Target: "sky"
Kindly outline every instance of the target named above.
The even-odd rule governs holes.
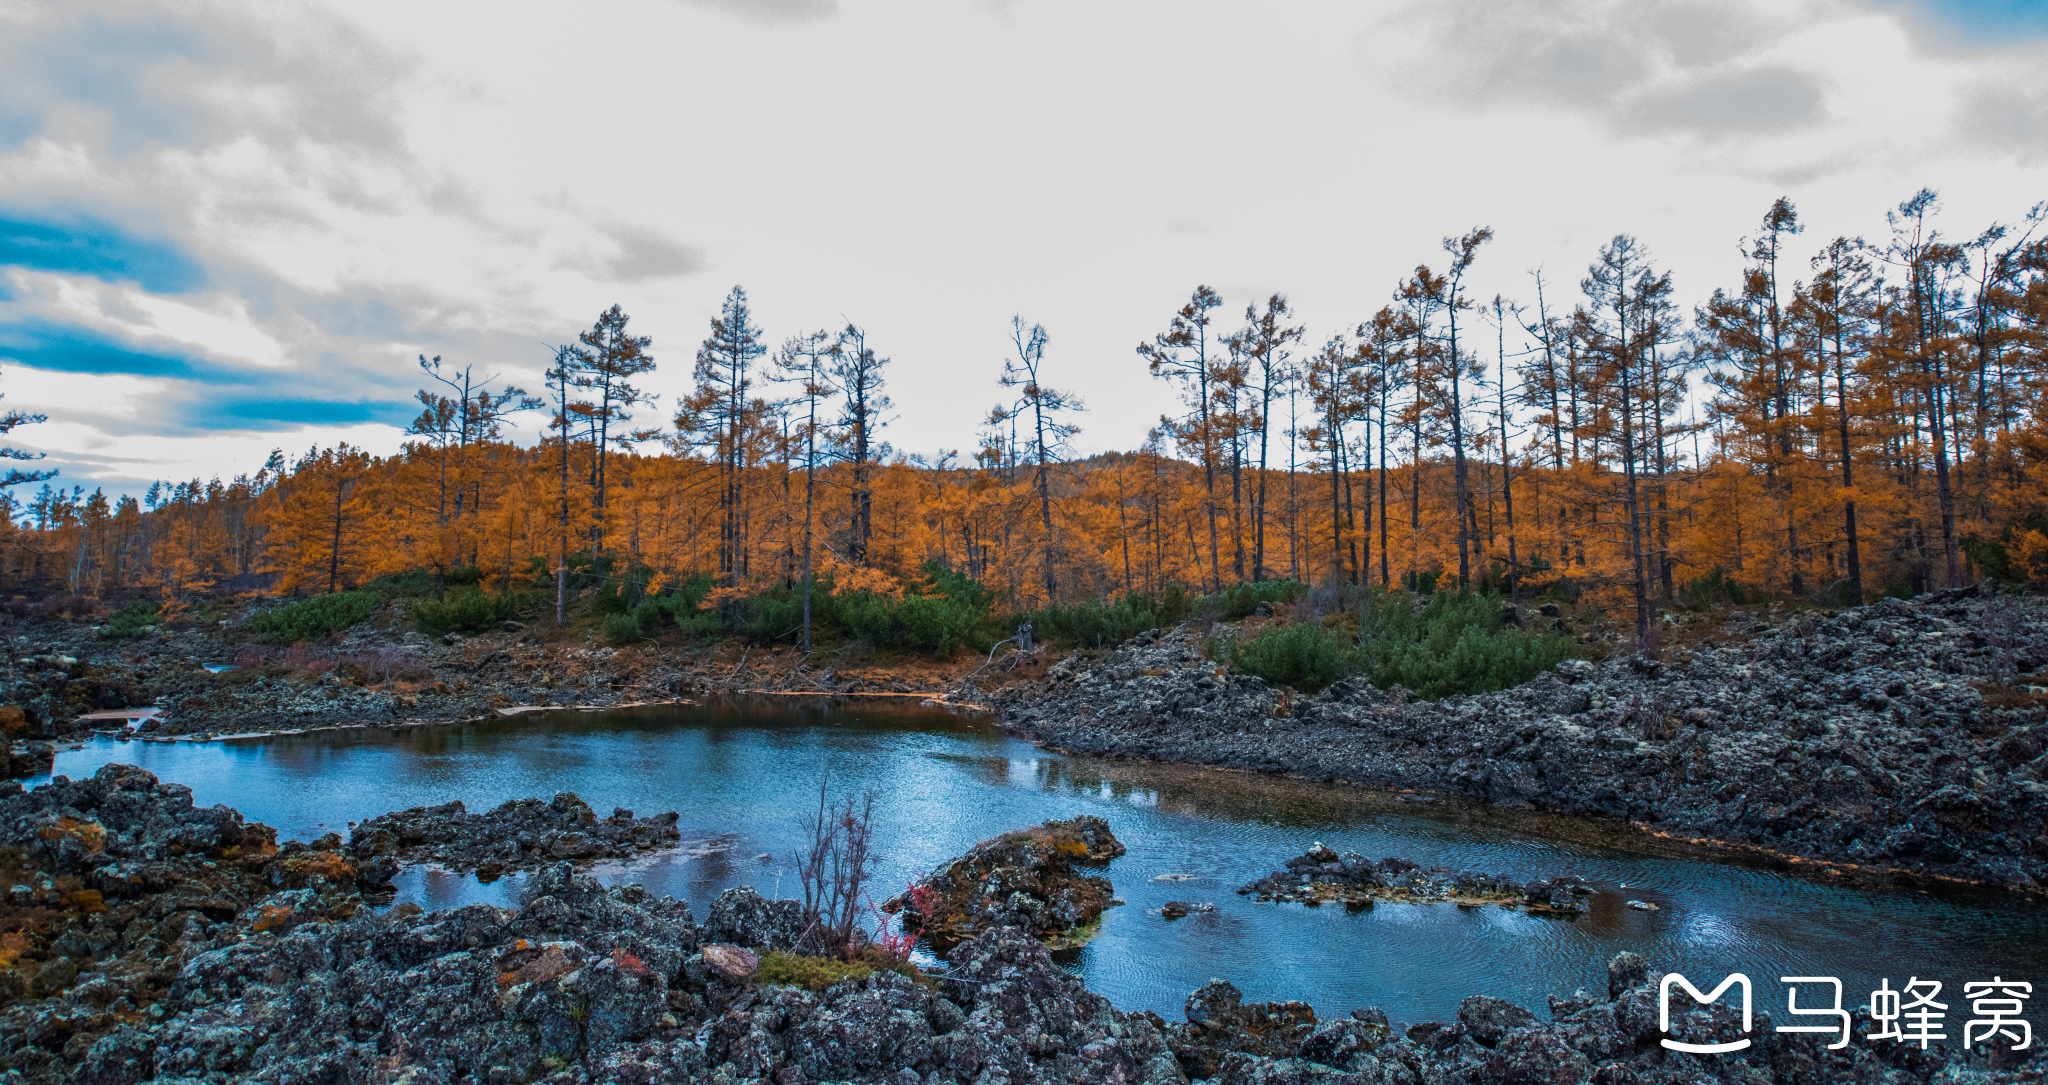
[[[741,284],[769,341],[853,321],[885,357],[896,410],[884,436],[905,452],[972,451],[978,422],[996,402],[1013,314],[1047,329],[1047,381],[1081,396],[1079,451],[1135,448],[1173,399],[1136,354],[1201,283],[1223,294],[1222,327],[1274,292],[1288,296],[1313,346],[1369,317],[1419,263],[1443,267],[1442,238],[1492,227],[1469,278],[1474,295],[1533,305],[1539,269],[1547,303],[1568,308],[1598,247],[1620,232],[1640,238],[1688,306],[1737,281],[1742,245],[1777,196],[1792,198],[1806,224],[1797,260],[1835,236],[1884,236],[1886,211],[1925,186],[1942,194],[1937,226],[1956,239],[2019,220],[2048,195],[2048,5],[2035,0],[1494,0],[1219,3],[1206,0],[599,0],[577,5],[377,0],[322,3],[0,1],[0,407],[48,415],[4,440],[47,455],[62,484],[139,494],[151,482],[253,473],[270,453],[347,441],[381,454],[401,447],[424,354],[538,391],[549,354],[618,303],[659,362],[636,426],[667,425],[719,304]]]

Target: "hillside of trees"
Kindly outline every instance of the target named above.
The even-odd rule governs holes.
[[[572,588],[597,587],[649,619],[769,630],[757,618],[771,602],[782,619],[849,593],[897,601],[985,590],[1010,609],[1208,593],[1263,580],[1466,589],[1569,600],[1607,615],[1647,645],[1658,607],[1787,598],[1836,605],[1992,578],[2048,581],[2048,254],[2041,209],[1959,240],[1936,228],[1936,196],[1923,190],[1887,214],[1880,233],[1793,251],[1800,218],[1781,198],[1744,242],[1745,272],[1688,314],[1674,300],[1672,273],[1628,235],[1602,246],[1576,284],[1531,273],[1527,298],[1473,297],[1466,282],[1492,235],[1484,228],[1454,238],[1358,322],[1312,340],[1280,294],[1232,311],[1203,286],[1129,357],[1158,378],[1157,428],[1139,450],[1077,458],[1070,448],[1085,409],[1045,328],[1014,320],[1011,357],[973,401],[993,401],[972,452],[907,457],[889,447],[891,359],[855,324],[771,339],[735,287],[695,352],[693,392],[680,403],[657,404],[636,385],[656,363],[653,342],[616,305],[557,351],[538,393],[424,357],[418,413],[403,453],[384,459],[345,445],[273,457],[255,475],[154,485],[142,499],[49,486],[4,510],[0,571],[13,591],[174,600],[212,592],[328,593],[403,574],[474,593],[566,603]],[[506,427],[523,416],[541,424],[537,443],[514,443]]]

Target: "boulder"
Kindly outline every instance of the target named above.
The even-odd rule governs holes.
[[[1079,867],[1109,862],[1126,851],[1103,819],[1086,815],[1065,821],[1054,821],[985,841],[882,905],[885,912],[902,914],[905,929],[920,932],[942,956],[982,931],[1004,926],[1020,929],[1056,948],[1079,946],[1091,936],[1103,910],[1115,903],[1113,886],[1107,878],[1085,873]]]

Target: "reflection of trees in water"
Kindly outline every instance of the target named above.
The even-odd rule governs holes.
[[[1160,797],[1153,788],[1127,774],[1104,770],[1113,767],[1112,763],[1059,757],[1042,757],[1034,760],[1032,764],[1035,781],[1040,790],[1064,792],[1109,800],[1128,805],[1151,806],[1159,805]]]
[[[1317,827],[1341,820],[1352,820],[1379,812],[1377,808],[1361,814],[1355,808],[1370,806],[1357,791],[1332,785],[1263,775],[1148,762],[1125,762],[1073,756],[1039,757],[1034,769],[1039,788],[1107,798],[1121,803],[1151,807],[1166,815]]]
[[[1006,756],[977,756],[943,753],[936,753],[929,756],[934,760],[955,766],[973,781],[997,787],[1009,787],[1017,783],[1012,778],[1013,761]]]

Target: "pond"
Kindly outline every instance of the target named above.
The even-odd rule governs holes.
[[[1118,1005],[1180,1020],[1185,995],[1214,976],[1232,980],[1253,1000],[1302,998],[1326,1017],[1376,1004],[1397,1021],[1450,1020],[1465,994],[1495,994],[1545,1014],[1545,997],[1583,987],[1604,994],[1606,960],[1629,949],[1706,987],[1739,970],[1754,980],[1758,1009],[1784,1013],[1782,975],[1840,976],[1854,1005],[1884,977],[1896,988],[1911,976],[1941,980],[1958,997],[1963,983],[1992,977],[2048,982],[2048,908],[2010,896],[1836,887],[1743,861],[1716,860],[1621,825],[1455,804],[1419,806],[1373,790],[1192,767],[1058,755],[1006,735],[980,718],[866,702],[759,697],[608,713],[554,713],[435,728],[341,730],[212,743],[136,743],[102,739],[59,752],[55,772],[81,778],[107,762],[131,762],[192,789],[200,805],[222,803],[305,840],[387,811],[460,799],[475,813],[509,799],[574,791],[598,810],[680,811],[684,846],[626,865],[600,866],[593,874],[689,900],[700,921],[718,893],[739,883],[792,894],[797,825],[825,773],[835,795],[873,787],[879,795],[877,901],[981,840],[1057,817],[1102,815],[1130,851],[1105,870],[1128,905],[1107,911],[1100,935],[1064,963]],[[1383,904],[1365,911],[1256,903],[1234,891],[1320,840],[1340,850],[1517,877],[1580,874],[1599,886],[1590,914],[1567,921],[1503,909]],[[515,901],[524,875],[482,884],[473,877],[417,867],[400,874],[398,897],[431,908]],[[1217,911],[1166,922],[1156,911],[1170,900],[1215,903]],[[1630,898],[1659,904],[1655,912],[1628,909]]]

